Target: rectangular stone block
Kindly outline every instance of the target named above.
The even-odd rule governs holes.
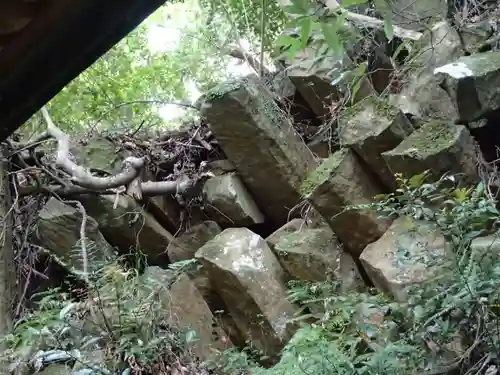
[[[446,173],[460,174],[464,181],[470,183],[476,183],[479,179],[477,171],[478,161],[476,155],[475,143],[467,128],[461,125],[456,125],[448,123],[435,121],[426,123],[408,137],[395,148],[382,154],[392,172],[399,173],[408,178],[428,170],[436,181]]]
[[[235,166],[240,176],[256,202],[277,228],[286,222],[289,212],[300,200],[298,189],[302,181],[316,165],[315,159],[307,146],[295,131],[286,113],[279,109],[268,90],[254,77],[247,78],[228,83],[214,90],[203,98],[201,114],[206,117],[216,138],[227,157]]]
[[[346,209],[353,205],[372,203],[374,196],[381,193],[383,189],[366,171],[355,153],[347,148],[337,152],[323,162],[304,182],[302,186],[302,193],[325,219],[331,228],[352,255],[357,258],[368,244],[378,239],[384,233],[388,226],[388,222],[377,217],[375,213],[369,211]]]
[[[413,131],[413,127],[404,114],[396,107],[385,102],[375,97],[369,97],[348,109],[342,114],[339,120],[339,137],[342,144],[355,150],[356,152],[379,178],[386,187],[392,190],[397,189],[397,185],[393,174],[388,167],[381,154],[394,148],[407,136]]]
[[[462,56],[455,61],[436,68],[434,71],[439,81],[443,82],[455,106],[458,110],[458,116],[461,121],[466,122],[476,121],[485,114],[500,108],[500,51],[494,51],[466,56]]]

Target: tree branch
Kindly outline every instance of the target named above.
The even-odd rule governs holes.
[[[43,185],[39,186],[33,185],[23,186],[19,188],[19,196],[26,196],[38,193],[55,194],[62,197],[67,197],[71,196],[89,194],[112,195],[116,195],[117,193],[116,189],[109,189],[98,191],[72,184],[67,186],[53,185]],[[182,194],[188,191],[194,186],[194,181],[189,179],[181,181],[149,181],[140,183],[140,190],[144,196],[155,196],[171,194],[173,195],[177,193]]]
[[[47,124],[47,134],[56,140],[58,145],[57,150],[56,165],[71,176],[71,181],[82,187],[90,189],[101,190],[110,189],[129,184],[132,180],[138,176],[145,163],[144,158],[126,157],[122,171],[113,176],[103,177],[98,177],[94,176],[83,167],[78,165],[70,159],[70,141],[69,136],[59,129],[53,122],[46,108],[42,107],[41,112]]]
[[[260,64],[262,63],[250,53],[245,51],[241,48],[235,48],[228,53],[228,55],[232,57],[248,63],[253,70],[259,75],[262,70],[262,74],[265,75],[269,74],[269,70],[264,66]]]
[[[87,169],[71,160],[70,155],[70,137],[54,124],[46,108],[42,107],[41,112],[47,124],[47,131],[28,144],[24,145],[17,145],[18,149],[29,150],[35,160],[35,164],[51,178],[57,184],[45,185],[38,181],[36,185],[27,185],[19,187],[19,194],[23,196],[42,193],[67,197],[86,194],[119,194],[124,192],[139,200],[144,196],[154,196],[171,194],[176,196],[187,194],[197,187],[200,180],[196,179],[180,179],[176,181],[141,181],[140,174],[145,165],[145,158],[130,157],[126,158],[121,172],[114,175],[103,177],[93,176]],[[55,166],[59,168],[70,176],[70,181],[64,181],[51,172],[42,164],[35,159],[35,147],[43,140],[51,138],[57,140],[57,150]]]
[[[322,1],[325,6],[329,9],[333,11],[340,12],[344,13],[347,19],[361,27],[379,29],[384,29],[384,21],[373,17],[363,15],[340,8],[340,4],[334,0],[328,1]],[[395,36],[401,39],[419,40],[422,36],[421,32],[405,29],[394,24],[393,30]]]

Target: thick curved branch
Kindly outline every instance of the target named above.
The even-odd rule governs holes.
[[[109,189],[98,191],[80,186],[76,185],[63,186],[57,185],[43,185],[39,186],[34,185],[24,186],[19,188],[19,196],[26,196],[38,193],[55,194],[62,197],[69,197],[79,195],[89,194],[112,195],[116,195],[118,191]],[[144,196],[155,196],[180,193],[178,194],[183,194],[190,190],[194,185],[194,181],[189,179],[181,181],[149,181],[140,183],[140,190]]]
[[[88,189],[103,190],[115,188],[128,184],[138,176],[145,163],[144,158],[129,157],[125,159],[123,170],[114,176],[102,177],[93,176],[90,172],[83,167],[78,165],[70,159],[70,137],[57,127],[53,122],[46,108],[42,107],[41,112],[47,124],[47,134],[57,141],[57,148],[56,165],[71,176],[71,179],[75,184]]]

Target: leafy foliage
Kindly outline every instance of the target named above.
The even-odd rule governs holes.
[[[287,18],[278,1],[260,0],[262,1],[244,0],[222,0],[212,1],[202,0],[201,5],[212,15],[219,14],[231,25],[232,33],[236,32],[239,38],[243,39],[245,38],[253,44],[253,49],[256,51],[262,42],[268,51],[275,40],[283,30]],[[264,13],[264,25],[262,25],[262,13]]]
[[[186,102],[191,101],[189,87],[193,86],[198,90],[205,91],[230,76],[227,71],[227,59],[220,47],[224,45],[223,36],[218,34],[217,24],[210,28],[205,26],[209,16],[200,9],[195,1],[188,0],[182,3],[167,4],[162,7],[64,88],[49,104],[50,113],[56,123],[67,133],[76,133],[89,129],[119,129],[126,130],[135,128],[144,122],[145,127],[167,127],[158,110],[164,104],[181,101]],[[149,37],[152,31],[160,32],[167,28],[170,38],[160,48],[152,49]],[[23,129],[25,133],[30,134],[44,128],[40,116],[36,114]]]
[[[500,343],[498,308],[500,304],[499,286],[500,264],[496,231],[500,218],[498,210],[481,183],[476,187],[461,187],[457,176],[445,176],[435,182],[427,182],[431,174],[425,173],[408,179],[398,178],[400,187],[395,193],[378,196],[373,204],[352,207],[352,209],[371,209],[388,218],[407,217],[410,232],[420,219],[433,223],[446,240],[449,256],[441,261],[434,276],[422,283],[408,288],[409,301],[405,303],[394,302],[390,297],[379,294],[353,292],[347,295],[338,295],[336,283],[293,283],[289,298],[312,311],[321,311],[319,319],[310,320],[318,314],[304,316],[302,326],[285,347],[280,362],[268,369],[252,366],[233,354],[233,362],[246,366],[239,373],[271,375],[286,374],[361,374],[380,375],[418,373],[448,373],[454,369],[471,374],[497,373],[499,363],[498,350]],[[492,233],[480,242],[471,241]]]
[[[92,287],[78,299],[56,289],[46,292],[40,301],[38,310],[24,317],[16,326],[13,333],[1,339],[8,349],[2,353],[2,359],[8,361],[13,369],[34,364],[30,361],[36,352],[41,353],[54,349],[62,350],[72,355],[71,361],[84,367],[97,368],[104,373],[114,372],[129,366],[149,372],[155,366],[160,366],[172,356],[182,359],[184,354],[189,353],[189,346],[196,338],[196,334],[190,330],[185,330],[171,326],[165,308],[165,294],[169,284],[175,281],[176,275],[190,265],[185,262],[175,267],[167,282],[162,278],[141,276],[135,269],[125,269],[117,263],[108,264],[91,275]],[[87,353],[102,353],[102,357],[93,362]]]

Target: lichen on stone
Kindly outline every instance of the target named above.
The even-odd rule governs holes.
[[[468,56],[462,56],[454,62],[442,66],[435,69],[435,73],[445,73],[456,79],[465,78],[465,77],[482,75],[490,72],[500,70],[500,52],[496,51],[490,51],[483,53],[475,54]]]
[[[344,110],[342,117],[347,121],[356,116],[358,113],[363,111],[370,107],[374,108],[374,112],[385,117],[390,119],[396,116],[399,112],[399,108],[382,99],[374,95],[369,95],[358,102],[352,106]]]
[[[240,78],[227,81],[223,83],[208,91],[204,96],[203,101],[206,102],[212,102],[217,100],[228,94],[241,88],[248,84],[248,78]]]
[[[414,154],[422,156],[427,156],[433,154],[437,151],[444,149],[452,145],[456,139],[459,133],[459,128],[449,123],[436,121],[432,121],[425,124],[400,143],[396,148],[388,152],[388,154]]]
[[[300,189],[300,193],[305,197],[306,197],[313,193],[316,187],[322,184],[329,179],[333,171],[337,168],[344,157],[347,151],[345,150],[339,150],[323,161],[302,183]]]

